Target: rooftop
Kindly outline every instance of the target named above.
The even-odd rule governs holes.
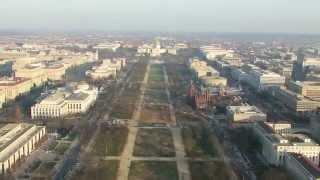
[[[89,95],[85,93],[81,92],[77,93],[74,93],[70,95],[70,96],[65,99],[67,100],[85,100]]]
[[[303,86],[320,86],[320,82],[312,81],[292,81],[292,83],[302,87]]]
[[[0,135],[0,152],[2,151],[10,144],[23,134],[28,130],[34,126],[30,124],[20,123],[22,124],[15,124],[11,123],[13,124],[1,124]]]
[[[255,106],[243,105],[241,106],[228,106],[227,109],[232,112],[237,113],[262,113],[262,111]]]
[[[25,82],[29,80],[28,78],[18,77],[3,77],[1,78],[0,79],[0,86],[14,86],[21,83]]]
[[[8,124],[1,124],[0,127],[0,161],[4,161],[5,160],[15,152],[28,140],[36,133],[41,129],[44,127],[42,126],[37,126],[32,124],[22,123],[10,123]],[[10,148],[6,147],[10,146]]]
[[[259,121],[257,122],[256,122],[266,133],[273,134],[274,132],[274,130],[264,122]]]

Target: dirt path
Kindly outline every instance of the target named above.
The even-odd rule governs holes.
[[[138,125],[138,121],[140,117],[141,111],[143,104],[144,97],[147,83],[148,82],[150,67],[150,62],[148,65],[140,91],[141,91],[141,93],[134,112],[132,120],[130,121],[128,126],[129,130],[127,142],[125,146],[124,150],[120,159],[120,163],[117,175],[117,180],[128,180],[132,157],[133,157],[133,153],[135,142],[138,130],[137,125]]]
[[[179,176],[179,180],[191,180],[188,161],[185,157],[186,156],[185,149],[181,132],[181,128],[179,127],[172,127],[170,129],[172,133],[174,143],[175,151],[176,151],[177,167]],[[171,121],[175,126],[176,124],[176,119],[174,107],[173,107],[170,93],[169,88],[169,82],[167,72],[165,67],[164,65],[163,70],[166,88],[166,92],[168,97],[169,107]]]
[[[110,106],[110,107],[106,113],[103,119],[99,119],[97,122],[97,129],[90,140],[88,145],[85,150],[86,154],[87,153],[91,152],[96,138],[98,134],[100,131],[101,127],[101,123],[105,121],[106,120],[108,120],[111,113],[113,109],[112,110],[112,106]],[[120,92],[119,90],[115,97],[110,104],[114,104],[120,98],[123,93],[125,88],[125,84],[128,84],[131,78],[129,77],[127,77],[125,81],[125,82],[121,87]],[[125,75],[127,76],[127,74]]]

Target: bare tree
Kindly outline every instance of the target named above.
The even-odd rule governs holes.
[[[14,122],[20,122],[22,120],[22,116],[21,109],[19,105],[16,105],[15,107]]]

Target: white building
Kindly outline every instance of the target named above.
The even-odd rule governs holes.
[[[234,56],[234,52],[233,50],[229,50],[221,48],[221,46],[219,45],[207,45],[209,46],[204,46],[200,47],[200,50],[205,54],[207,59],[212,60],[214,60],[219,56],[223,57],[221,56],[232,58]]]
[[[207,63],[198,59],[190,59],[189,61],[189,65],[190,69],[194,71],[197,77],[199,78],[203,76],[218,76],[220,75],[219,72],[212,67],[207,65]]]
[[[14,123],[10,124],[0,124],[0,175],[5,173],[14,166],[17,162],[23,158],[28,156],[32,151],[34,151],[41,140],[46,134],[46,130],[44,126],[38,126],[30,124],[22,123]]]
[[[283,86],[285,83],[285,77],[273,72],[267,70],[263,70],[259,68],[255,67],[255,68],[249,71],[246,80],[246,82],[257,90],[259,91],[268,89],[270,87],[279,86]]]
[[[275,88],[271,91],[273,96],[281,101],[282,103],[295,112],[302,112],[313,111],[317,110],[320,106],[320,102],[318,99],[316,100],[309,98],[285,88],[286,87],[281,87],[279,88]]]
[[[187,49],[188,47],[188,45],[184,43],[176,43],[174,46],[174,48],[179,50],[180,49]]]
[[[217,76],[204,76],[200,77],[201,82],[203,83],[205,87],[226,87],[227,85],[227,79],[223,77]]]
[[[303,61],[303,66],[305,67],[309,66],[316,67],[320,67],[320,58],[305,58]]]
[[[244,105],[240,106],[228,106],[227,109],[227,115],[231,121],[236,122],[247,122],[262,121],[266,121],[266,114],[261,111],[261,110],[254,106]]]
[[[92,78],[93,79],[98,79],[112,77],[110,76],[116,77],[118,72],[126,65],[126,59],[122,58],[116,58],[112,60],[109,59],[103,60],[102,64],[93,68],[93,69],[86,72],[86,74]]]
[[[145,54],[151,54],[152,48],[152,46],[150,45],[145,44],[143,45],[138,47],[137,52],[137,53],[142,55]]]
[[[117,49],[121,47],[121,44],[119,43],[101,43],[103,44],[99,44],[95,46],[94,45],[94,49],[101,50],[111,50],[115,52]]]
[[[64,89],[59,89],[55,92],[51,94],[46,95],[40,102],[31,107],[31,116],[34,120],[34,118],[57,118],[72,114],[83,113],[87,111],[95,102],[98,96],[98,89],[94,87],[90,87],[87,83],[81,83],[75,86],[63,88]]]
[[[154,43],[150,45],[151,44],[143,44],[143,45],[138,47],[137,51],[137,55],[139,56],[147,54],[153,57],[159,57],[163,54],[167,53],[169,54],[176,55],[177,53],[177,48],[175,47],[170,46],[162,47],[161,43],[159,39],[156,39]]]
[[[292,127],[291,123],[285,122],[263,122],[267,125],[276,133],[279,134],[286,133],[290,132],[289,131]]]
[[[272,126],[269,126],[264,123],[255,123],[253,128],[259,139],[262,144],[262,154],[270,164],[279,165],[284,165],[287,153],[295,153],[300,154],[304,156],[311,161],[316,165],[320,164],[319,163],[319,158],[320,148],[319,144],[314,141],[309,137],[303,134],[297,134],[285,133],[277,134],[272,128]]]
[[[0,90],[0,108],[2,108],[4,103],[6,102],[6,99],[5,94],[3,90]]]

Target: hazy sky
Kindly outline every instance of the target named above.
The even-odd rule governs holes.
[[[320,0],[0,0],[0,29],[33,30],[33,29],[52,30],[92,30],[115,31],[119,30],[124,31],[177,31],[196,32],[200,31],[205,32],[289,32],[312,33],[320,33]]]

